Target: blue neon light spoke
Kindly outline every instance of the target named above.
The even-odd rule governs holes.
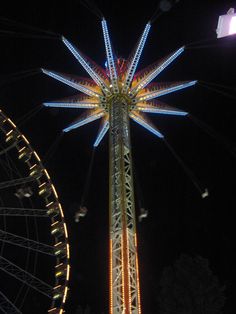
[[[169,109],[164,109],[153,107],[149,106],[151,107],[138,107],[137,105],[137,109],[142,112],[151,113],[163,114],[170,115],[177,115],[184,116],[188,114],[188,112],[183,111],[179,110]]]
[[[129,66],[126,76],[123,89],[123,92],[127,92],[128,89],[132,81],[139,61],[145,44],[151,26],[149,22],[145,27],[144,31],[142,35],[137,48]]]
[[[149,93],[147,93],[141,96],[136,100],[140,101],[145,101],[153,99],[161,96],[166,95],[170,93],[175,92],[182,89],[195,85],[197,83],[196,79],[195,81],[191,81],[186,83],[184,83],[161,90]]]
[[[165,136],[151,124],[142,112],[145,113],[185,116],[189,113],[164,104],[159,101],[151,100],[188,87],[195,85],[197,81],[192,81],[167,84],[150,84],[155,78],[179,56],[184,51],[185,47],[180,48],[163,60],[148,67],[135,76],[138,78],[133,82],[134,76],[152,24],[147,23],[135,49],[128,62],[124,62],[123,66],[118,68],[119,63],[115,60],[106,20],[102,18],[102,27],[108,68],[106,72],[71,44],[66,38],[62,37],[62,41],[91,77],[97,86],[87,79],[79,80],[71,76],[58,73],[42,69],[43,73],[87,95],[85,96],[80,94],[55,101],[42,103],[45,107],[52,107],[74,109],[90,109],[90,113],[86,116],[84,115],[80,117],[74,122],[62,131],[67,132],[103,117],[100,128],[93,146],[97,147],[103,139],[109,128],[109,109],[112,105],[113,101],[123,101],[132,108],[129,114],[131,119],[161,139]]]
[[[146,121],[139,116],[135,115],[131,113],[130,116],[130,118],[134,120],[135,122],[139,124],[146,129],[152,133],[160,138],[164,138],[164,136],[155,128],[149,124],[150,123]]]
[[[113,54],[111,43],[108,31],[107,24],[105,19],[103,19],[102,22],[102,26],[104,38],[106,53],[108,66],[110,77],[112,88],[114,92],[114,93],[118,93],[119,91],[117,79],[117,73],[115,64]]]
[[[63,132],[68,132],[72,130],[73,129],[79,128],[79,127],[89,123],[100,118],[104,115],[104,112],[102,112],[92,115],[90,115],[87,117],[83,119],[79,119],[68,127],[64,129],[63,128]]]
[[[68,79],[64,76],[60,74],[58,74],[54,72],[43,69],[42,68],[42,72],[47,75],[69,86],[75,88],[75,89],[80,91],[90,96],[96,97],[100,97],[101,95],[82,85],[76,82],[71,81],[73,80]]]
[[[104,92],[109,92],[106,85],[101,77],[94,70],[90,64],[75,47],[64,37],[62,37],[62,41],[80,63],[82,66],[96,83],[97,85],[101,87]]]
[[[98,106],[98,104],[86,102],[77,103],[55,102],[44,102],[43,105],[47,107],[62,108],[68,108],[77,109],[75,108],[82,109],[86,109],[97,108]]]
[[[103,124],[103,125],[98,134],[93,146],[96,147],[98,146],[104,137],[107,132],[109,128],[109,122],[106,120]]]
[[[139,84],[130,92],[134,93],[144,88],[154,79],[171,63],[184,51],[185,47],[182,47],[179,49],[153,70],[151,72],[148,76],[143,78]]]

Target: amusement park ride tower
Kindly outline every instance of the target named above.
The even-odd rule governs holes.
[[[61,74],[43,69],[44,73],[65,84],[70,86],[83,93],[72,97],[52,102],[43,103],[45,106],[54,107],[90,109],[64,130],[65,133],[102,117],[100,129],[94,144],[96,148],[109,129],[109,157],[110,162],[109,169],[109,189],[110,193],[109,202],[109,210],[110,272],[110,314],[141,314],[137,245],[136,224],[133,184],[129,117],[160,138],[164,138],[162,134],[155,128],[145,115],[145,112],[161,114],[187,115],[187,112],[174,108],[160,102],[157,98],[163,95],[194,85],[197,81],[192,81],[172,83],[150,83],[177,57],[184,51],[184,47],[182,47],[161,61],[157,62],[137,73],[136,69],[150,29],[152,24],[147,24],[133,52],[127,60],[117,59],[113,52],[106,21],[102,19],[102,27],[106,51],[107,71],[96,64],[77,49],[66,39],[62,37],[63,42],[88,73],[92,79],[84,78]]]

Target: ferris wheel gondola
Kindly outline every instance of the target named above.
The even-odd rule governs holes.
[[[70,269],[69,262],[70,258],[67,228],[62,208],[59,202],[57,193],[48,173],[44,167],[38,155],[33,149],[29,142],[12,121],[0,110],[0,228],[0,274],[1,278],[0,291],[0,312],[7,313],[41,313],[62,314],[68,292],[68,285]]]

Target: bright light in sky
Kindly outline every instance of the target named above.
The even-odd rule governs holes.
[[[236,32],[236,16],[233,16],[231,19],[230,23],[229,34],[230,35],[235,34]]]
[[[218,24],[216,32],[217,32],[217,38],[220,38],[235,34],[236,34],[236,16],[235,12],[233,8],[230,8],[227,13],[227,14],[219,16]]]

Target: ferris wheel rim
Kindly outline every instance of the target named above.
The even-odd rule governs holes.
[[[54,244],[52,252],[55,257],[56,270],[57,267],[63,271],[63,280],[56,274],[61,272],[55,271],[55,285],[50,293],[52,299],[50,308],[49,308],[48,313],[56,313],[61,314],[63,311],[67,296],[70,271],[70,256],[67,227],[65,222],[63,209],[59,201],[57,192],[47,171],[43,165],[40,158],[36,152],[32,147],[30,143],[23,133],[18,128],[11,119],[6,116],[0,108],[0,131],[5,134],[6,138],[12,137],[14,146],[19,154],[23,152],[26,158],[24,161],[30,170],[29,179],[32,174],[32,181],[36,182],[39,190],[38,194],[42,197],[45,204],[45,213],[51,221],[51,236],[53,239]],[[61,234],[58,235],[55,228],[55,224],[60,230]],[[14,238],[18,241],[24,239],[19,236]],[[2,209],[0,205],[0,215],[2,215]],[[14,208],[10,213],[14,216]],[[31,216],[35,217],[35,213],[31,212]],[[63,250],[63,258],[59,255]],[[0,254],[0,262],[4,260]],[[15,208],[15,215],[19,214]],[[37,255],[39,251],[35,250],[35,254]],[[32,241],[33,245],[38,241]],[[28,252],[32,249],[28,246]],[[13,236],[8,233],[8,237]],[[1,247],[1,253],[4,251]],[[4,212],[8,212],[6,208]],[[3,240],[3,247],[5,244]],[[28,238],[28,245],[29,245],[29,240]]]

